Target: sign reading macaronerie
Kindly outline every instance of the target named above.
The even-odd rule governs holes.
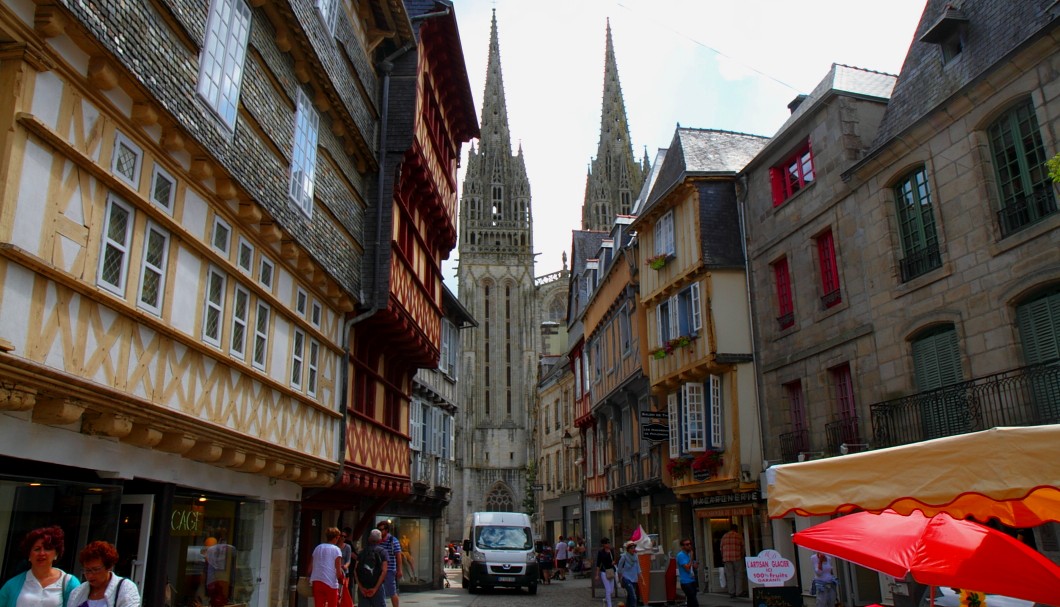
[[[748,579],[752,582],[765,586],[781,586],[795,575],[795,568],[793,563],[774,550],[768,549],[761,552],[756,556],[745,557]]]

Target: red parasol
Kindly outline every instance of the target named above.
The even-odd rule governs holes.
[[[971,521],[954,519],[943,512],[930,519],[916,511],[905,517],[890,510],[878,514],[861,512],[836,518],[794,534],[794,543],[809,549],[823,552],[898,578],[911,574],[916,581],[924,585],[957,587],[1055,605],[1060,599],[1060,567],[1030,547],[1006,534]]]

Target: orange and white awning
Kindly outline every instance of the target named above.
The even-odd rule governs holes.
[[[992,518],[1014,527],[1033,527],[1049,521],[1060,522],[1060,425],[1005,427],[895,447],[806,462],[773,466],[766,471],[769,515],[774,519],[793,514],[802,516],[829,515],[859,510],[878,512],[888,508],[904,514],[919,510],[929,517],[944,511],[955,518],[973,517],[983,522]]]

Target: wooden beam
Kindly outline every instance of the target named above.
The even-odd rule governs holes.
[[[133,429],[132,418],[112,412],[89,412],[82,416],[81,432],[90,435],[99,435],[118,438],[128,435]]]
[[[214,170],[212,163],[207,157],[197,157],[192,159],[191,165],[189,173],[195,180],[202,181],[213,176]]]
[[[246,223],[251,224],[255,224],[260,222],[263,216],[263,211],[259,205],[252,201],[240,201],[237,214],[240,219]]]
[[[159,114],[154,104],[146,101],[134,103],[131,114],[133,121],[141,127],[151,126],[157,123],[159,118]]]
[[[156,446],[157,450],[169,453],[182,454],[191,449],[195,444],[195,438],[188,434],[181,432],[164,432],[162,439]]]
[[[56,5],[51,4],[37,6],[34,15],[34,29],[45,38],[51,38],[56,37],[64,33],[67,21],[64,12]]]
[[[94,87],[100,90],[109,90],[117,86],[118,80],[118,74],[113,64],[105,56],[94,56],[90,58],[88,68],[88,81]]]
[[[148,424],[133,423],[131,431],[127,434],[120,438],[121,442],[144,448],[152,448],[159,444],[163,437],[162,432],[147,425]]]
[[[66,425],[78,421],[82,416],[86,408],[85,403],[72,399],[47,397],[49,398],[38,398],[33,410],[32,416],[33,422],[50,425]]]
[[[170,152],[177,152],[185,149],[185,139],[183,133],[175,127],[171,127],[164,130],[161,141],[163,148]]]
[[[259,223],[259,233],[264,239],[271,243],[275,243],[281,241],[283,234],[279,227],[271,221],[263,221]]]
[[[36,391],[23,386],[5,384],[0,386],[0,411],[27,411],[34,407],[36,400]]]

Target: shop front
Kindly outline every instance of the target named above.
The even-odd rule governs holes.
[[[701,565],[708,574],[706,587],[708,592],[727,592],[721,585],[721,571],[724,567],[721,552],[721,538],[735,524],[743,537],[746,557],[756,555],[764,548],[761,527],[764,520],[764,512],[765,504],[759,491],[727,493],[697,497],[691,500],[695,524],[695,544],[698,548]],[[750,588],[745,580],[744,588]]]
[[[440,581],[441,564],[444,542],[439,530],[435,529],[440,519],[396,514],[381,514],[376,516],[373,528],[381,522],[386,521],[390,523],[391,532],[399,541],[403,553],[401,587],[434,587],[435,583]]]

